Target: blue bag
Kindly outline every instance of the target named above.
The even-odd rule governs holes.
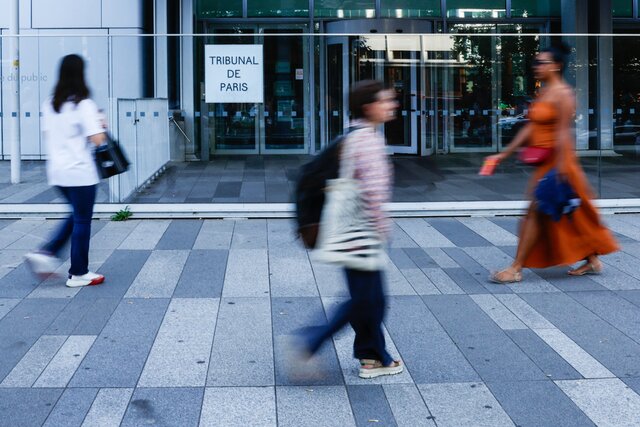
[[[563,215],[569,215],[577,209],[580,205],[581,201],[575,193],[569,183],[559,180],[555,169],[551,169],[544,177],[539,180],[534,193],[538,205],[537,208],[539,212],[550,216],[556,222],[560,220]]]

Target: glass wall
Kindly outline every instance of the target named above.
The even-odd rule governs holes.
[[[315,5],[314,16],[317,18],[375,18],[376,3],[375,0],[316,0]]]
[[[506,4],[505,0],[447,0],[446,5],[447,8],[446,13],[448,18],[501,18],[506,16]]]
[[[381,0],[380,13],[382,18],[413,18],[436,17],[441,16],[441,0]]]

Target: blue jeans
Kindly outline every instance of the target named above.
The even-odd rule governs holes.
[[[72,208],[72,213],[59,228],[53,237],[42,249],[45,251],[57,256],[59,252],[71,237],[71,266],[69,270],[69,275],[85,275],[88,271],[88,260],[91,230],[91,223],[96,195],[96,189],[97,185],[73,187],[55,187],[61,192]]]
[[[340,305],[335,315],[328,325],[318,328],[313,328],[314,332],[308,333],[308,350],[314,354],[324,342],[348,323],[350,323],[355,332],[354,351],[354,357],[358,359],[368,359],[379,360],[386,366],[392,363],[393,359],[385,347],[385,341],[382,329],[386,303],[384,294],[382,273],[378,271],[362,271],[350,269],[345,269],[351,300]]]

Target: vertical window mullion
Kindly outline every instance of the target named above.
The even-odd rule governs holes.
[[[248,16],[248,6],[247,4],[248,0],[243,0],[242,3],[242,14],[243,18],[247,18]]]

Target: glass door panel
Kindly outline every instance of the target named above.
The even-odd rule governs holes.
[[[348,91],[348,72],[348,67],[344,65],[349,63],[347,38],[343,37],[329,38],[327,42],[327,56],[326,96],[326,121],[328,141],[332,141],[343,133],[346,114],[345,110],[347,103],[346,95]]]

